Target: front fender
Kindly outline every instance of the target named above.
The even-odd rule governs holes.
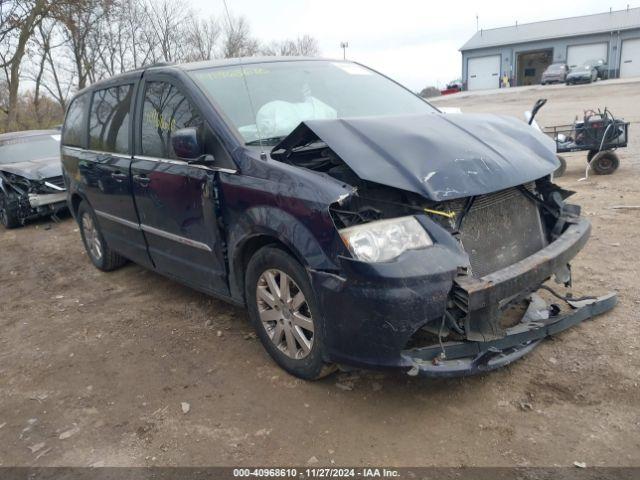
[[[244,296],[243,287],[244,267],[242,262],[245,248],[251,240],[261,237],[270,237],[287,247],[305,268],[324,270],[338,267],[326,253],[327,245],[322,245],[312,230],[325,231],[329,227],[333,228],[327,209],[326,215],[320,215],[318,211],[310,220],[314,226],[307,225],[290,213],[277,207],[261,205],[245,210],[231,225],[227,225],[228,230],[227,241],[229,256],[229,281],[231,293],[234,298],[240,298]]]

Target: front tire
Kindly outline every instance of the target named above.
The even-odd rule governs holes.
[[[77,216],[80,231],[85,249],[94,266],[103,271],[111,271],[120,267],[126,263],[126,259],[114,251],[109,248],[100,229],[96,216],[91,207],[84,201],[79,204]]]
[[[17,205],[15,205],[15,202],[11,202],[4,192],[0,192],[0,222],[6,229],[10,229],[15,228],[21,226],[17,210]]]
[[[336,368],[324,361],[324,332],[322,318],[307,272],[297,261],[284,251],[274,246],[267,246],[255,253],[248,264],[245,281],[245,295],[250,319],[264,347],[279,366],[294,376],[307,380],[319,379],[333,372]]]

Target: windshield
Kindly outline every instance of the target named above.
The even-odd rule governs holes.
[[[437,112],[434,108],[414,94],[385,77],[357,64],[346,62],[314,61],[291,61],[243,65],[244,81],[241,67],[210,68],[191,72],[196,81],[232,122],[247,144],[257,144],[259,139],[270,145],[274,145],[282,138],[286,136],[302,121],[316,119],[333,119],[347,117],[360,117],[428,113]]]
[[[8,164],[36,160],[51,157],[59,156],[60,143],[60,135],[53,134],[51,135],[44,135],[40,136],[16,138],[0,144],[0,164]]]
[[[559,72],[565,69],[563,64],[551,64],[547,69],[547,71],[552,72]]]

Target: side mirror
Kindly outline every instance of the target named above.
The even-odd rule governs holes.
[[[199,141],[197,129],[192,127],[179,129],[172,134],[171,140],[172,147],[177,157],[182,160],[188,161],[198,159],[202,154],[202,147]]]

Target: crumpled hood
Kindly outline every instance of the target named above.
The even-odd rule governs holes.
[[[0,171],[16,174],[31,180],[41,180],[47,178],[54,177],[62,175],[62,170],[60,158],[56,156],[57,157],[50,157],[34,160],[22,162],[0,165]]]
[[[434,201],[439,201],[489,193],[535,180],[551,173],[559,166],[553,140],[521,121],[512,117],[484,114],[429,114],[423,115],[347,118],[332,120],[312,120],[303,122],[273,150],[287,149],[301,145],[317,137],[324,142],[362,179],[421,194]]]

